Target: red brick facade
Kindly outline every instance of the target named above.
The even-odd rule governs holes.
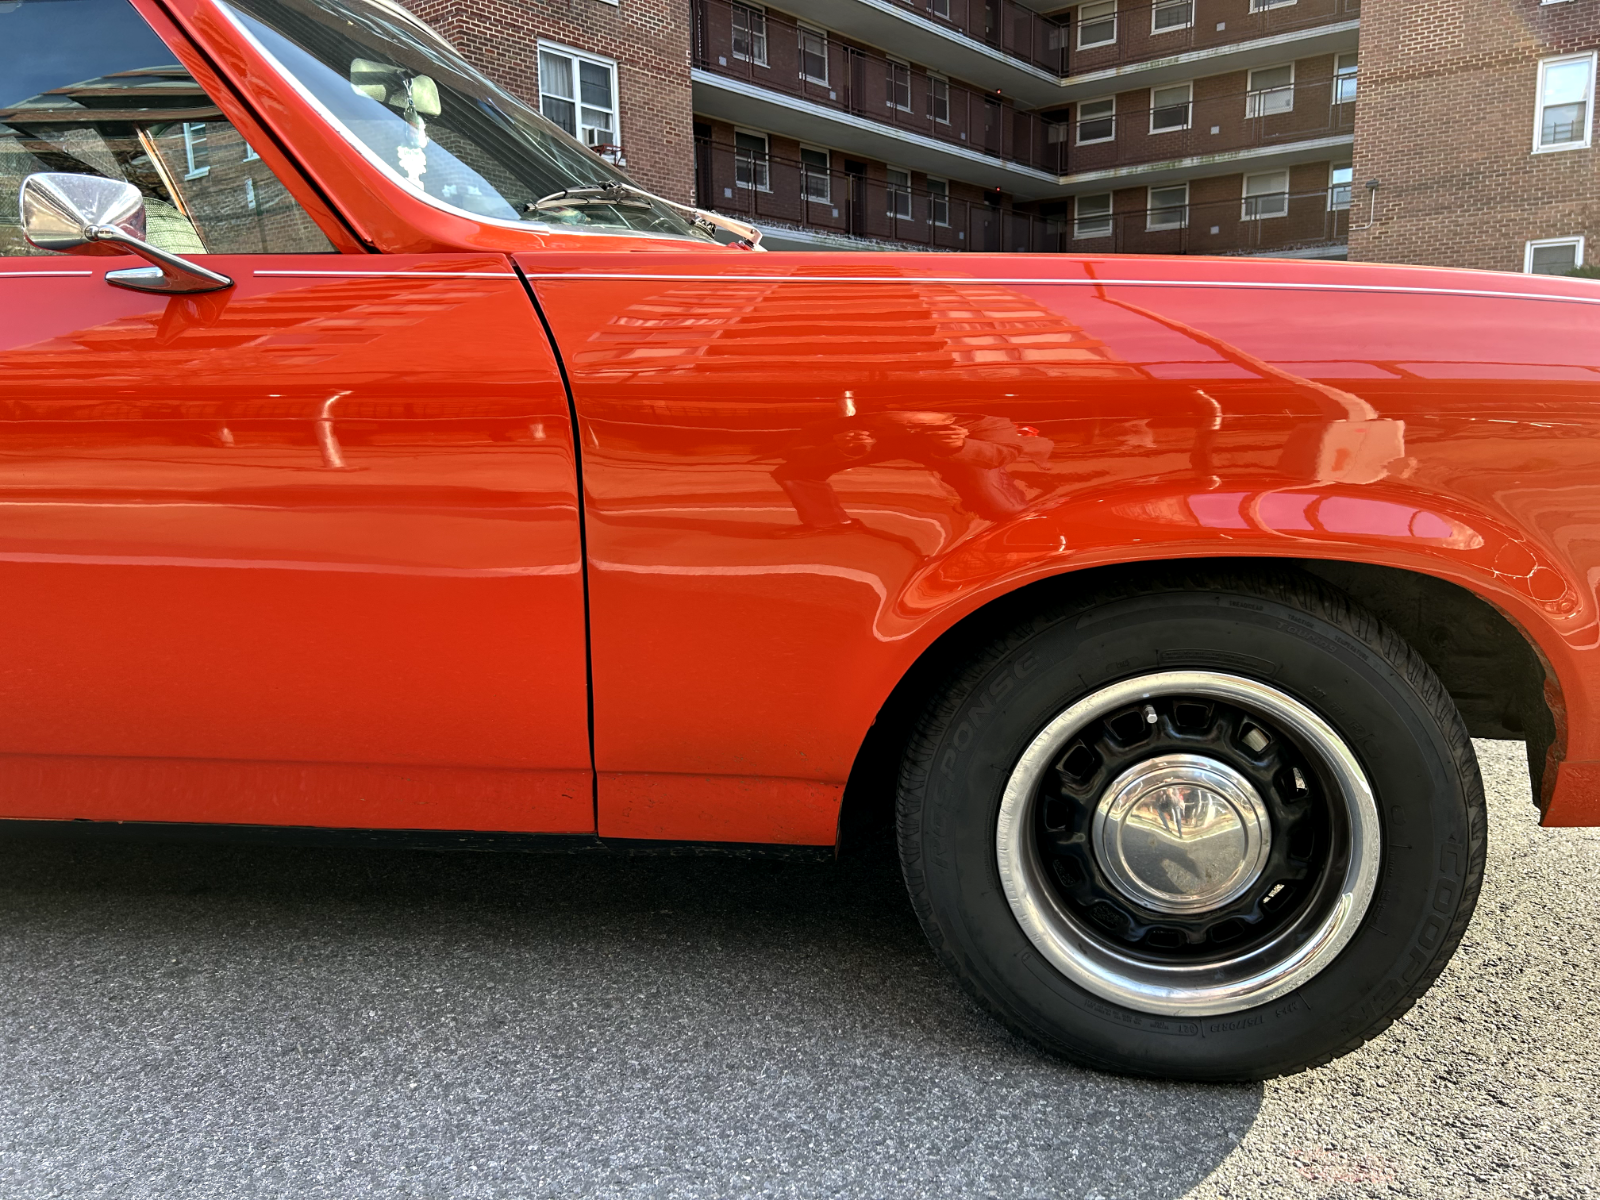
[[[688,0],[622,0],[617,5],[601,0],[409,0],[408,7],[452,42],[477,68],[537,109],[539,102],[537,45],[540,38],[617,61],[620,135],[627,173],[642,186],[676,201],[690,203],[693,193],[692,106],[689,69],[690,17]]]
[[[1542,4],[1537,0],[1453,0],[1424,4],[1406,0],[1366,0],[1361,37],[1362,62],[1355,145],[1356,211],[1350,241],[1351,259],[1521,271],[1528,240],[1586,235],[1588,263],[1600,263],[1600,147],[1533,154],[1538,64],[1543,57],[1600,49],[1600,5],[1584,0]],[[1367,180],[1379,182],[1373,227],[1364,230]],[[1592,107],[1587,117],[1592,135],[1595,119]]]

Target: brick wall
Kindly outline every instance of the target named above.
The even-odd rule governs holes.
[[[689,0],[622,0],[617,5],[600,0],[408,0],[408,7],[450,40],[475,67],[537,109],[539,100],[537,42],[542,38],[615,60],[618,65],[619,123],[627,174],[641,186],[684,204],[693,200],[693,155],[689,53],[691,38]]]
[[[1251,116],[1247,96],[1251,72],[1244,70],[1206,76],[1192,80],[1192,100],[1187,128],[1151,133],[1152,90],[1147,87],[1115,94],[1115,140],[1078,144],[1075,123],[1066,148],[1065,173],[1089,172],[1124,165],[1235,151],[1250,147],[1350,134],[1353,126],[1352,104],[1333,104],[1334,55],[1296,59],[1288,58],[1262,66],[1294,65],[1292,111]]]
[[[1113,228],[1109,236],[1088,238],[1069,236],[1070,250],[1086,253],[1175,253],[1223,255],[1325,246],[1342,242],[1348,225],[1348,212],[1330,209],[1328,192],[1332,162],[1316,161],[1289,166],[1289,196],[1281,216],[1275,209],[1255,216],[1246,210],[1243,172],[1189,179],[1188,223],[1181,229],[1147,229],[1148,190],[1144,186],[1113,191]]]
[[[1351,259],[1521,271],[1527,240],[1586,234],[1588,262],[1600,262],[1600,148],[1532,154],[1539,59],[1600,47],[1600,4],[1587,0],[1542,5],[1536,0],[1369,0],[1364,4],[1354,161],[1356,227],[1365,222],[1367,179],[1380,182],[1374,226],[1350,233]]]
[[[1079,5],[1053,15],[1065,23],[1071,32],[1068,58],[1069,74],[1080,74],[1263,37],[1361,17],[1361,0],[1295,0],[1255,11],[1249,0],[1196,0],[1188,26],[1156,29],[1151,15],[1159,0],[1119,0],[1115,42],[1079,49]]]

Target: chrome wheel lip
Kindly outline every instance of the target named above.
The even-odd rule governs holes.
[[[1376,890],[1381,858],[1381,831],[1376,801],[1364,771],[1343,738],[1313,710],[1275,687],[1248,678],[1210,671],[1160,671],[1111,684],[1076,702],[1048,723],[1025,750],[1008,778],[998,816],[995,847],[1002,885],[1015,918],[1033,945],[1063,975],[1096,996],[1141,1012],[1176,1017],[1203,1017],[1237,1012],[1276,1000],[1303,985],[1333,961],[1355,935]],[[1331,904],[1309,935],[1291,949],[1280,938],[1233,958],[1193,964],[1153,964],[1117,950],[1063,908],[1046,882],[1033,831],[1033,808],[1042,776],[1074,736],[1090,722],[1138,702],[1175,694],[1200,696],[1251,708],[1294,733],[1329,775],[1342,802],[1349,838],[1346,870]]]
[[[1092,841],[1097,858],[1111,883],[1127,898],[1153,911],[1174,914],[1205,912],[1222,906],[1241,896],[1257,881],[1271,850],[1271,826],[1266,807],[1248,780],[1227,764],[1204,755],[1175,753],[1150,758],[1128,769],[1109,785],[1097,806],[1092,823]],[[1220,886],[1186,896],[1156,888],[1130,868],[1122,844],[1129,812],[1154,787],[1175,785],[1197,787],[1221,796],[1238,819],[1239,831],[1244,843],[1236,868]]]

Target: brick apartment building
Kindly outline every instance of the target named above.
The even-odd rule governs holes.
[[[686,0],[405,0],[406,6],[452,42],[474,66],[625,168],[638,185],[680,202],[691,202],[694,192],[689,54],[690,15]]]
[[[1340,0],[1031,0],[786,0],[788,8],[734,0],[417,0],[412,6],[480,66],[661,193],[755,221],[773,248],[900,246],[940,250],[1253,254],[1443,262],[1514,268],[1505,245],[1600,233],[1591,142],[1596,0],[1455,0],[1442,6],[1368,0]],[[1587,100],[1538,106],[1583,131],[1581,153],[1515,157],[1510,140],[1481,137],[1486,118],[1532,130],[1534,84],[1544,58],[1580,65],[1550,77],[1562,97],[1588,64]],[[1545,270],[1558,250],[1528,251]]]
[[[1457,0],[1447,5],[1391,3],[1370,3],[1362,32],[1362,99],[1357,118],[1355,177],[1379,184],[1371,205],[1376,220],[1366,228],[1368,200],[1360,195],[1351,255],[1360,259],[1554,273],[1600,262],[1600,150],[1595,145],[1593,108],[1600,34],[1600,4],[1587,0]]]

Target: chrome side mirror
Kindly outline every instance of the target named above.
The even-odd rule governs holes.
[[[216,291],[233,286],[233,280],[145,242],[146,228],[144,202],[139,190],[130,183],[96,176],[64,173],[35,173],[23,179],[19,200],[22,228],[29,243],[42,250],[83,255],[138,254],[155,266],[107,272],[106,282],[132,290],[161,293],[192,293]]]

